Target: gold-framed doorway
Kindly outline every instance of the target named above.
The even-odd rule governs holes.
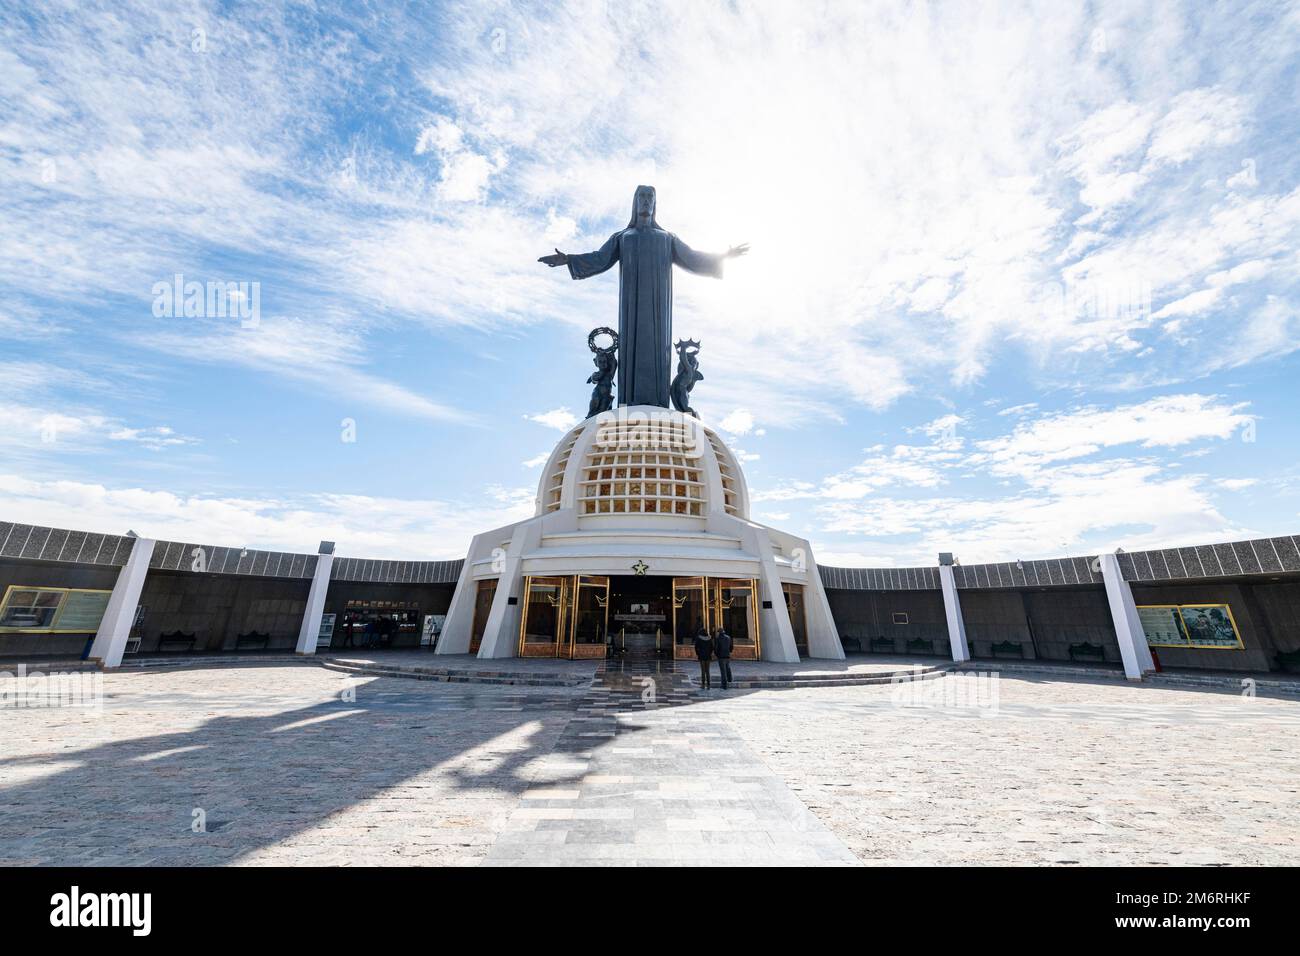
[[[518,656],[581,659],[605,658],[608,629],[609,577],[599,575],[564,575],[560,576],[525,576],[518,643]]]
[[[761,660],[761,638],[758,610],[758,580],[742,578],[698,577],[673,578],[673,655],[675,659],[695,659],[694,638],[701,626],[711,633],[724,626],[733,639],[732,659],[740,660]]]

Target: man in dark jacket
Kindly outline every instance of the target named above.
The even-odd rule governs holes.
[[[713,644],[713,654],[718,660],[719,670],[722,690],[726,690],[731,680],[730,660],[733,643],[732,639],[725,629],[720,627],[714,637]]]
[[[710,666],[710,660],[712,656],[712,647],[713,641],[705,628],[701,627],[694,640],[694,648],[701,667],[701,688],[706,689],[711,689]]]

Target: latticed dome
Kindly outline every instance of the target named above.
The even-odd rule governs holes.
[[[627,407],[586,420],[562,438],[546,466],[538,492],[537,514],[543,514],[571,507],[580,519],[610,521],[617,516],[636,519],[635,524],[648,524],[665,517],[704,519],[713,510],[741,517],[749,516],[745,481],[734,456],[714,431],[696,419],[659,408]]]

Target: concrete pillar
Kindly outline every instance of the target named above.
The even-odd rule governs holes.
[[[960,663],[971,659],[951,559],[941,555],[941,562],[938,568],[944,604],[948,632],[950,640],[952,660]]]
[[[120,571],[88,656],[106,669],[120,666],[137,610],[155,544],[154,539],[136,537],[133,543],[131,553],[126,563]]]
[[[311,655],[315,653],[321,625],[334,557],[334,542],[322,541],[318,550],[318,560],[310,588],[295,652],[300,655]]]
[[[754,597],[758,601],[757,616],[760,628],[762,660],[798,664],[799,658],[771,539],[765,528],[751,524],[742,529],[742,542],[758,556],[760,568],[758,580],[758,592]]]
[[[1126,676],[1131,680],[1140,680],[1145,673],[1154,671],[1154,663],[1144,633],[1129,583],[1124,579],[1115,554],[1103,554],[1098,559]]]
[[[492,559],[491,570],[499,575],[504,568],[505,549],[500,546],[513,535],[513,525],[474,535],[448,610],[442,633],[435,648],[435,655],[469,654],[479,582],[475,577],[475,566],[488,559]]]
[[[543,520],[535,517],[515,526],[502,561],[502,568],[477,657],[483,659],[518,657],[519,631],[524,600],[523,589],[523,562],[525,553],[538,547],[541,541]]]

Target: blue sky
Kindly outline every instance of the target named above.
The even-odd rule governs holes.
[[[176,2],[43,4],[0,10],[0,420],[0,518],[226,544],[312,550],[325,537],[353,556],[457,558],[473,533],[530,514],[541,460],[588,401],[586,331],[616,321],[616,276],[576,283],[534,261],[553,247],[586,252],[625,221],[638,182],[659,188],[659,221],[700,250],[752,243],[722,281],[679,275],[675,332],[704,342],[695,405],[744,457],[757,519],[810,537],[824,563],[927,564],[943,549],[970,563],[1300,531],[1297,399],[1300,283],[1300,4],[986,4],[249,4]],[[191,282],[257,282],[258,319],[155,314],[155,286],[178,274]]]

